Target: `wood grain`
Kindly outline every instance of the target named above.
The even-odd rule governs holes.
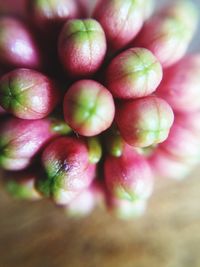
[[[198,170],[185,180],[181,182],[163,180],[158,181],[156,190],[154,195],[151,199],[146,215],[142,218],[126,222],[114,218],[110,215],[100,210],[96,210],[92,215],[87,218],[79,220],[68,219],[61,208],[57,208],[49,201],[42,201],[33,203],[13,200],[1,189],[0,202],[0,267],[61,267],[65,266],[76,267],[158,267],[200,267],[200,205],[199,201],[200,191],[200,183],[199,172]]]

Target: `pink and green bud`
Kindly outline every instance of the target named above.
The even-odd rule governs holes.
[[[96,72],[100,68],[105,56],[106,52],[106,40],[104,32],[100,24],[96,20],[92,19],[88,19],[82,20],[78,19],[74,19],[69,21],[64,25],[59,37],[58,48],[59,56],[60,60],[63,65],[65,70],[71,75],[75,77],[79,77],[90,76]]]
[[[125,141],[130,145],[136,147],[146,147],[160,143],[166,140],[169,134],[169,132],[174,120],[174,115],[172,110],[168,103],[164,100],[160,98],[153,96],[149,96],[147,97],[123,103],[122,104],[117,111],[116,116],[116,121],[120,132]]]
[[[1,28],[0,37],[0,59],[1,63],[7,67],[12,68],[21,67],[37,69],[41,67],[41,62],[40,53],[36,41],[34,37],[30,31],[23,22],[14,18],[8,17],[0,17],[0,30]]]
[[[95,164],[99,162],[101,160],[102,154],[102,146],[98,137],[92,137],[87,140],[87,141],[89,156],[89,161],[91,164]]]
[[[162,69],[161,65],[153,54],[149,50],[142,48],[132,48],[123,52],[114,58],[111,62],[107,70],[106,77],[108,90],[109,89],[115,97],[126,99],[138,98],[143,97],[149,95],[155,91],[160,83],[162,79]]]
[[[69,89],[65,95],[63,107],[64,111],[65,120],[74,131],[81,135],[86,136],[94,136],[99,134],[104,131],[110,127],[114,119],[115,107],[113,98],[111,94],[104,86],[97,82],[92,80],[80,80],[72,85]]]
[[[162,15],[174,18],[181,21],[185,26],[187,31],[191,31],[189,35],[192,37],[196,30],[198,25],[199,14],[197,5],[193,2],[195,1],[185,0],[178,0],[171,4],[170,4],[162,9],[161,11],[160,9],[160,13],[161,17]]]
[[[58,102],[60,95],[59,89],[56,86],[53,81],[46,76],[36,71],[29,69],[17,69],[10,72],[3,76],[0,80],[0,105],[8,112],[19,118],[24,119],[40,119],[46,117],[55,107]]]
[[[166,178],[178,180],[181,180],[185,178],[192,170],[194,166],[191,165],[184,162],[177,157],[159,147],[152,154],[149,158],[148,160],[150,165],[152,169],[152,171],[155,177]]]
[[[170,133],[167,140],[161,144],[160,143],[160,148],[168,153],[173,157],[177,158],[178,159],[184,163],[193,165],[199,162],[200,162],[200,141],[199,137],[195,136],[195,135],[192,130],[189,129],[184,126],[180,125],[175,121],[175,122],[170,131]]]
[[[165,99],[172,107],[175,111],[184,112],[192,112],[196,111],[200,109],[200,89],[199,91],[200,85],[200,54],[193,54],[195,55],[190,55],[183,58],[177,63],[164,71],[164,76],[162,81],[157,91],[157,94]]]
[[[132,202],[142,199],[148,199],[152,193],[153,187],[153,178],[150,166],[144,157],[136,152],[133,148],[127,147],[123,152],[122,156],[118,157],[108,156],[105,161],[104,169],[105,179],[108,190],[112,196],[118,199],[126,200]]]
[[[100,0],[97,5],[94,12],[93,17],[99,21],[103,28],[105,32],[108,43],[111,49],[117,50],[122,48],[126,46],[138,33],[142,27],[144,19],[144,13],[143,8],[144,4],[144,0],[104,0]]]
[[[4,169],[13,171],[16,170],[20,170],[24,169],[33,163],[37,155],[46,144],[54,137],[59,135],[60,133],[59,131],[55,131],[55,121],[53,125],[51,120],[47,119],[37,120],[25,120],[14,118],[10,118],[1,123],[0,130],[0,167]],[[57,122],[60,124],[62,122]]]
[[[38,173],[34,172],[36,171],[32,171],[26,170],[28,171],[14,172],[6,173],[5,186],[6,189],[9,194],[13,197],[18,199],[33,200],[38,200],[42,198],[41,194],[37,191],[35,187],[35,183],[38,178]]]
[[[95,164],[89,164],[89,157],[87,145],[83,141],[70,137],[59,137],[50,143],[43,152],[42,157],[42,163],[47,174],[47,179],[42,179],[38,184],[38,189],[45,195],[53,198],[56,203],[63,205],[70,203],[80,192],[88,187],[94,179],[96,166]]]
[[[175,0],[175,3],[170,6],[151,18],[146,22],[135,43],[137,46],[141,46],[146,48],[153,52],[160,62],[162,63],[163,67],[168,67],[172,65],[182,58],[186,52],[189,45],[196,30],[198,22],[198,8],[190,1],[179,1],[178,4]]]
[[[43,31],[58,31],[67,20],[70,19],[78,17],[80,14],[79,9],[78,2],[73,0],[47,0],[49,1],[43,0],[29,0],[28,3],[28,10],[31,14],[35,25],[40,29]]]

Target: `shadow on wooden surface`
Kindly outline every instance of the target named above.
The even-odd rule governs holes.
[[[103,211],[97,210],[89,217],[81,220],[71,220],[67,218],[62,209],[56,207],[51,203],[47,201],[42,201],[35,203],[11,200],[1,189],[0,194],[0,267],[59,267],[63,266],[78,267],[164,267],[200,267],[200,205],[199,201],[200,191],[200,182],[199,173],[197,172],[183,182],[165,181],[159,182],[155,193],[150,202],[147,213],[144,217],[133,221],[124,222],[111,217]]]

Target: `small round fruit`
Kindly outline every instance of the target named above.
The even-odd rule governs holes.
[[[122,104],[122,106],[117,110],[116,119],[117,124],[119,128],[121,134],[127,143],[135,147],[147,147],[155,144],[160,143],[167,139],[169,132],[174,120],[174,115],[172,110],[168,103],[162,99],[154,96],[149,96],[147,97],[130,101]]]
[[[49,1],[43,0],[28,0],[28,11],[32,14],[32,18],[34,22],[35,25],[40,29],[44,31],[48,31],[46,30],[52,31],[53,26],[53,30],[61,29],[59,28],[69,19],[78,17],[80,15],[79,12],[78,5],[77,1],[71,0],[47,0]]]
[[[126,99],[136,98],[143,97],[149,95],[154,92],[160,83],[162,79],[162,69],[161,65],[153,54],[149,50],[142,48],[132,48],[123,52],[114,58],[111,62],[108,68],[106,77],[107,83],[107,87],[112,93],[116,97]]]
[[[35,120],[24,120],[16,118],[9,118],[2,121],[0,127],[0,167],[6,170],[14,171],[17,170],[21,170],[29,166],[34,160],[36,155],[39,153],[46,143],[59,134],[58,132],[54,130],[51,120],[47,119]]]
[[[64,99],[64,112],[65,120],[74,131],[81,135],[86,136],[94,136],[99,134],[104,131],[111,126],[114,118],[115,109],[114,102],[113,98],[110,92],[103,86],[99,83],[95,81],[91,80],[80,80],[72,85],[67,92]]]
[[[200,141],[199,136],[196,136],[192,129],[188,128],[183,125],[180,125],[175,119],[175,122],[171,128],[170,133],[168,137],[159,147],[173,157],[178,159],[186,164],[190,164],[194,165],[200,161]]]
[[[198,26],[198,8],[193,2],[189,0],[183,1],[174,1],[167,7],[166,7],[157,14],[151,17],[144,25],[144,26],[134,42],[134,46],[139,46],[144,47],[150,50],[158,59],[161,63],[164,68],[166,68],[174,64],[180,60],[185,54]]]
[[[129,0],[99,0],[94,11],[93,17],[99,21],[105,31],[109,47],[115,50],[123,48],[125,46],[135,37],[140,30],[143,24],[144,20],[144,0],[133,0],[135,1]]]
[[[10,72],[3,76],[0,80],[0,105],[8,112],[19,118],[24,119],[40,119],[46,117],[55,107],[58,102],[60,94],[53,81],[46,76],[36,71],[29,69],[17,69]]]
[[[0,30],[1,28],[0,37],[0,59],[1,63],[7,67],[11,68],[20,67],[31,68],[36,69],[41,68],[41,62],[40,53],[36,41],[30,31],[23,22],[14,18],[8,17],[0,17]]]
[[[118,157],[108,156],[105,161],[104,169],[105,175],[105,179],[108,190],[112,196],[118,199],[129,200],[127,201],[133,202],[139,199],[148,199],[152,193],[153,187],[153,178],[150,166],[144,157],[135,151],[134,149],[127,146],[123,152],[122,156]]]
[[[164,71],[163,79],[157,91],[156,90],[157,95],[165,99],[171,106],[175,111],[187,113],[190,112],[197,112],[200,108],[200,89],[199,91],[200,85],[200,54],[189,55],[184,57],[175,64]]]
[[[75,77],[82,77],[94,74],[100,67],[104,59],[106,52],[106,40],[104,32],[100,24],[96,20],[92,19],[87,19],[83,20],[77,19],[73,19],[75,20],[70,20],[64,25],[59,37],[58,49],[60,60],[63,65],[65,70],[71,75]]]
[[[89,186],[94,179],[96,166],[95,164],[89,164],[89,156],[87,146],[84,142],[79,139],[68,137],[59,137],[51,142],[45,149],[42,154],[42,163],[47,174],[47,178],[40,180],[37,187],[44,195],[53,197],[54,201],[59,204],[67,204],[79,194],[83,190]]]

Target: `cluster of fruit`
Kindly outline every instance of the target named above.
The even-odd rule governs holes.
[[[152,193],[155,177],[184,178],[200,160],[200,54],[185,55],[198,24],[198,8],[189,0],[176,1],[153,15],[154,5],[153,0],[98,0],[92,8],[89,0],[52,0],[48,1],[38,0],[17,0],[18,7],[13,6],[12,1],[1,1],[0,32],[0,104],[1,108],[0,129],[0,167],[5,170],[5,186],[13,196],[31,200],[47,197],[53,200],[56,204],[64,206],[69,214],[86,215],[98,204],[102,204],[119,217],[128,218],[143,214],[148,199]]]

